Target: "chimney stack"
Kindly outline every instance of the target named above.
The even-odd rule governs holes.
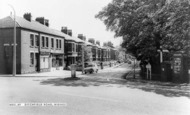
[[[48,20],[43,17],[37,17],[36,20],[38,22],[48,27],[49,27],[49,20]]]
[[[68,30],[68,35],[72,36],[72,30]]]
[[[31,22],[31,17],[32,19],[31,13],[25,13],[23,16],[25,20],[26,18],[26,20]]]
[[[62,32],[66,34],[68,33],[67,27],[62,27],[61,29],[61,33]]]
[[[86,41],[86,36],[83,36],[83,40]]]
[[[78,34],[78,39],[79,37],[82,41],[83,39],[83,34]]]

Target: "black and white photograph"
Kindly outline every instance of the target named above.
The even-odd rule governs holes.
[[[0,0],[0,115],[190,115],[190,0]]]

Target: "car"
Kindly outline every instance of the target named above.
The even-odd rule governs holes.
[[[98,70],[98,67],[96,63],[86,63],[85,66],[84,71],[85,75],[87,73],[91,73],[96,72],[97,74]]]

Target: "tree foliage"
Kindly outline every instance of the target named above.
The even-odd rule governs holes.
[[[90,47],[88,46],[84,46],[84,62],[91,62],[92,60],[92,51]]]
[[[115,32],[115,37],[123,37],[123,41],[122,46],[127,49],[127,51],[131,53],[139,59],[142,60],[149,58],[153,58],[159,55],[157,51],[161,47],[167,49],[171,52],[173,51],[184,50],[188,48],[189,44],[190,17],[190,0],[114,0],[101,10],[95,17],[103,21],[106,26],[108,30]]]

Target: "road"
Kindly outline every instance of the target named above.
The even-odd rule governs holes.
[[[55,76],[49,77],[0,77],[0,115],[160,115],[164,114],[169,115],[190,115],[190,101],[189,90],[184,84],[180,86],[175,86],[166,84],[162,84],[159,82],[150,82],[135,80],[127,80],[121,79],[121,76],[131,69],[125,64],[116,68],[108,68],[100,71],[96,74],[81,75],[77,76],[81,79],[74,80],[67,78]],[[52,105],[55,103],[59,103],[61,105]]]

